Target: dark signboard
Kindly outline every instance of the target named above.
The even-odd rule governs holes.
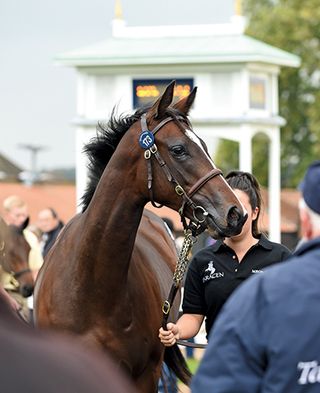
[[[174,79],[176,82],[174,93],[174,101],[177,101],[182,98],[186,96],[190,93],[193,88],[193,78],[181,79],[175,78],[170,79],[133,79],[133,107],[136,108],[142,107],[149,104],[154,102],[163,92],[166,86]]]

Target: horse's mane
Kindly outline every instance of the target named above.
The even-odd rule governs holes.
[[[88,144],[85,145],[83,151],[87,156],[89,161],[88,168],[88,183],[84,193],[81,199],[82,211],[85,211],[89,204],[92,198],[96,188],[105,168],[108,163],[126,131],[137,121],[141,118],[142,114],[148,111],[149,107],[139,108],[133,115],[120,115],[117,118],[115,112],[116,108],[113,109],[110,118],[108,122],[98,122],[96,132],[96,136],[91,139]],[[188,118],[173,108],[168,108],[166,114],[175,118],[179,115],[184,117],[186,122],[189,124]]]

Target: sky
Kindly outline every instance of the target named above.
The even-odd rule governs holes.
[[[57,0],[53,1],[35,0],[0,0],[0,134],[1,138],[0,153],[25,170],[31,169],[31,152],[24,145],[38,146],[43,148],[37,155],[36,165],[38,170],[45,170],[75,167],[75,129],[71,122],[76,116],[76,69],[56,65],[54,59],[58,54],[93,44],[111,36],[111,25],[114,13],[114,0]],[[128,26],[151,25],[167,25],[220,23],[228,21],[233,13],[233,0],[199,0],[195,1],[177,0],[121,0],[124,18]]]

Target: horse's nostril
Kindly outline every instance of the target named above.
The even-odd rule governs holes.
[[[21,287],[20,291],[23,297],[30,297],[33,293],[34,287],[31,285],[25,285]]]
[[[230,209],[227,216],[228,220],[228,224],[233,227],[237,227],[243,225],[247,218],[247,214],[245,215],[243,215],[241,211],[235,206],[234,206],[230,208]]]
[[[235,226],[238,225],[240,218],[240,213],[237,207],[235,206],[234,206],[230,208],[227,216],[229,225]]]

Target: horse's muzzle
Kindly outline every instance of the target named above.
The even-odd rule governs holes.
[[[25,284],[27,285],[20,286],[20,292],[22,296],[26,298],[31,296],[33,294],[34,286],[29,284]]]

